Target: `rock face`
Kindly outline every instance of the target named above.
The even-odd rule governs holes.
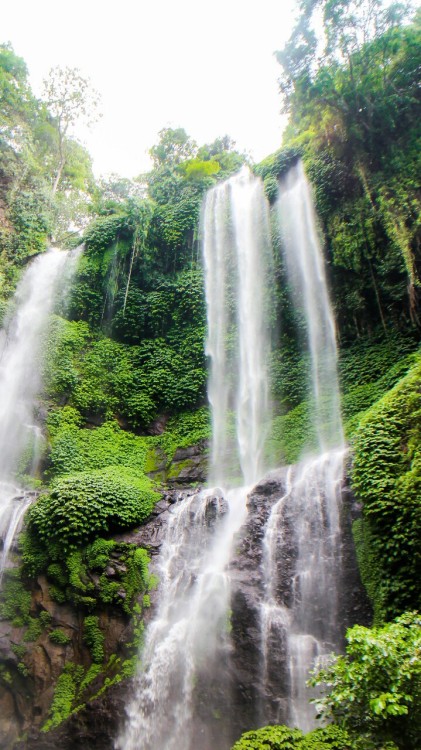
[[[264,532],[272,506],[285,494],[287,470],[281,469],[273,472],[255,486],[248,499],[248,517],[236,545],[236,555],[231,564],[232,596],[232,633],[233,647],[231,667],[234,711],[234,739],[249,729],[271,723],[284,723],[289,721],[289,701],[290,679],[286,634],[282,628],[274,628],[269,635],[268,649],[270,656],[264,675],[261,625],[264,584],[262,573]],[[359,576],[351,530],[351,521],[359,511],[348,487],[344,486],[342,490],[342,507],[341,530],[342,534],[340,595],[339,599],[338,616],[341,632],[345,635],[346,629],[356,623],[370,625],[372,615],[371,608]],[[294,518],[286,515],[283,532],[282,557],[277,563],[277,596],[287,607],[290,603],[291,589],[297,552],[294,542],[293,524]]]
[[[150,478],[171,488],[185,488],[189,486],[199,485],[205,482],[208,474],[208,441],[202,441],[198,443],[190,446],[177,449],[171,459],[160,449],[155,449],[151,463],[146,473]]]
[[[57,750],[112,750],[114,741],[125,715],[125,709],[131,690],[131,678],[125,679],[102,692],[103,677],[93,681],[91,695],[80,710],[72,715],[56,728],[46,732],[39,731],[48,716],[58,675],[62,673],[65,661],[86,667],[92,663],[90,653],[82,638],[82,625],[79,613],[64,605],[59,605],[51,600],[46,580],[40,577],[32,587],[32,612],[47,611],[52,618],[52,622],[69,636],[69,643],[63,645],[53,644],[45,633],[27,646],[23,670],[14,646],[22,642],[22,630],[6,622],[0,623],[0,742],[2,750]],[[223,741],[227,748],[243,731],[263,724],[286,719],[289,683],[286,644],[277,636],[273,638],[270,667],[264,682],[262,678],[261,604],[264,593],[262,574],[263,543],[265,527],[272,507],[285,490],[286,470],[280,470],[270,474],[254,488],[248,499],[248,517],[236,540],[230,571],[232,582],[231,624],[232,628],[232,649],[229,661],[224,667],[230,671],[231,694],[229,698],[231,717],[231,737]],[[357,509],[350,493],[344,489],[343,537],[343,580],[341,588],[340,617],[343,629],[357,622],[368,625],[370,618],[370,608],[359,580],[350,530],[350,517]],[[148,522],[129,533],[116,537],[116,542],[129,542],[149,549],[154,569],[172,504],[180,497],[180,490],[171,489],[163,493]],[[129,617],[110,605],[102,608],[100,615],[101,628],[106,635],[104,646],[107,656],[114,654],[124,658],[133,633],[133,625]],[[279,571],[280,588],[289,589],[295,552],[293,541],[284,545],[282,565]],[[145,613],[145,623],[153,617],[158,594],[151,591],[151,607]],[[182,491],[187,495],[194,491],[190,489]],[[6,673],[13,677],[8,683]]]

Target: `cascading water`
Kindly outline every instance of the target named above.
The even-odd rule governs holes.
[[[300,161],[288,173],[281,183],[277,205],[288,277],[296,307],[305,315],[311,367],[312,414],[316,444],[314,454],[289,471],[285,494],[273,507],[265,531],[263,569],[266,586],[265,600],[262,607],[262,630],[263,652],[267,653],[269,646],[276,638],[285,640],[289,663],[289,708],[287,717],[273,716],[265,717],[276,721],[282,719],[307,731],[314,726],[315,712],[309,701],[311,695],[306,685],[310,670],[318,660],[332,651],[340,649],[343,626],[338,620],[338,597],[341,578],[341,487],[345,449],[340,409],[340,398],[337,371],[337,355],[334,320],[330,304],[311,191]],[[279,573],[292,545],[294,549],[294,570],[288,585],[284,585],[280,594]]]
[[[122,750],[207,750],[228,748],[232,743],[231,728],[229,658],[230,648],[229,625],[230,582],[227,570],[235,537],[246,516],[247,487],[234,485],[250,485],[263,473],[264,424],[267,417],[268,380],[266,366],[268,347],[264,311],[264,287],[269,246],[268,210],[261,183],[245,169],[207,194],[203,214],[203,242],[208,320],[207,353],[210,359],[209,396],[212,411],[211,482],[226,489],[208,490],[179,501],[173,508],[160,558],[160,602],[156,618],[148,630],[134,697],[128,710],[128,725],[116,744]]]
[[[34,409],[36,397],[41,385],[40,347],[47,320],[53,304],[55,290],[58,282],[65,272],[69,254],[56,250],[50,250],[36,258],[29,266],[17,288],[14,303],[14,313],[8,317],[0,334],[0,537],[3,541],[2,554],[0,560],[0,578],[3,574],[9,551],[26,509],[31,501],[31,495],[17,486],[15,477],[21,455],[32,444],[32,470],[36,469],[40,432],[35,423]]]
[[[316,436],[318,453],[323,453],[332,447],[344,446],[344,440],[340,407],[340,394],[337,372],[337,355],[335,323],[330,303],[323,257],[319,236],[317,220],[310,187],[301,162],[298,162],[287,174],[280,183],[277,206],[282,236],[282,242],[288,277],[292,290],[294,306],[304,313],[311,366],[311,393],[313,397],[312,414]]]

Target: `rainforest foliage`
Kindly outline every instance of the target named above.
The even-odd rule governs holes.
[[[134,650],[143,633],[142,617],[154,582],[148,571],[148,552],[111,536],[144,522],[158,498],[153,482],[173,478],[172,461],[177,449],[205,443],[210,433],[206,401],[205,308],[200,241],[200,210],[205,190],[237,171],[248,160],[227,136],[199,147],[182,128],[164,128],[151,150],[152,170],[132,181],[116,175],[94,183],[89,155],[71,133],[76,113],[95,116],[97,97],[77,71],[51,71],[41,101],[30,90],[26,65],[7,44],[0,46],[0,311],[3,316],[24,265],[54,238],[70,247],[85,242],[70,291],[61,295],[44,342],[44,392],[38,408],[47,442],[38,482],[43,492],[28,514],[21,541],[22,567],[5,576],[0,603],[0,618],[18,622],[28,643],[46,631],[52,642],[65,647],[70,634],[30,609],[29,587],[37,575],[45,574],[52,600],[75,608],[83,622],[83,641],[91,654],[88,668],[69,662],[58,678],[46,730],[56,726],[94,693],[101,674],[102,688],[133,673],[133,661],[104,653],[101,611],[110,604],[135,620]],[[299,0],[297,25],[283,50],[277,53],[284,110],[290,115],[282,149],[251,168],[262,178],[269,201],[275,201],[279,178],[301,157],[314,187],[339,338],[343,412],[353,457],[352,482],[363,512],[353,529],[362,577],[373,604],[376,630],[353,629],[346,655],[313,679],[328,686],[319,708],[336,723],[307,735],[280,726],[246,733],[234,748],[332,748],[416,748],[420,730],[413,717],[419,702],[419,671],[408,655],[411,648],[419,659],[416,615],[401,615],[420,606],[420,361],[417,352],[420,322],[420,129],[418,76],[421,46],[420,17],[401,4],[384,5],[378,0]],[[296,462],[310,433],[308,382],[309,362],[302,314],[293,310],[279,246],[281,239],[274,227],[273,299],[272,314],[274,349],[270,364],[274,417],[268,428],[268,462]],[[18,643],[19,670],[25,674],[25,647]],[[21,475],[27,476],[31,460],[24,456]],[[68,232],[70,224],[84,231]]]

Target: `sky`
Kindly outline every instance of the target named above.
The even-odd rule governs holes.
[[[36,95],[41,95],[42,81],[52,66],[77,67],[100,94],[102,117],[90,130],[80,129],[75,134],[87,147],[93,159],[94,171],[97,176],[115,173],[132,178],[150,168],[148,151],[158,140],[158,132],[165,127],[183,127],[200,146],[226,134],[235,140],[239,150],[247,151],[256,162],[280,147],[285,118],[280,114],[281,101],[277,83],[280,70],[273,53],[282,47],[292,31],[295,0],[214,0],[205,4],[199,0],[157,0],[153,3],[140,0],[76,0],[68,4],[57,0],[15,0],[2,6],[0,42],[11,42],[15,52],[24,58],[29,70],[31,85]]]

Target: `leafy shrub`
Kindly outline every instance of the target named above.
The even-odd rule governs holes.
[[[75,548],[102,532],[114,531],[142,523],[150,514],[157,496],[151,489],[151,483],[146,477],[140,478],[134,475],[129,470],[111,467],[106,469],[89,472],[81,472],[55,480],[52,485],[50,493],[40,497],[28,512],[28,528],[31,534],[39,538],[47,548],[56,543],[65,555],[71,547]]]
[[[234,744],[232,750],[352,750],[353,746],[347,732],[336,726],[331,726],[321,729],[314,730],[306,735],[297,729],[292,729],[283,725],[269,726],[253,731],[247,732]]]
[[[278,726],[268,726],[257,730],[246,732],[234,745],[232,750],[289,750],[298,746],[298,742],[303,738],[303,733],[297,729],[291,729],[285,726],[282,725]]]
[[[41,729],[45,732],[56,727],[71,714],[77,686],[78,667],[70,662],[66,664],[62,673],[59,677],[56,684],[53,698],[50,709],[50,717]]]
[[[84,322],[71,322],[56,318],[47,343],[46,391],[60,406],[66,403],[87,419],[92,418],[106,420],[120,418],[134,428],[146,427],[159,412],[177,411],[193,406],[204,397],[206,378],[203,351],[203,326],[197,329],[189,322],[186,338],[182,330],[175,335],[171,344],[161,338],[144,340],[137,346],[122,344],[105,337],[92,334]],[[188,304],[179,302],[179,308],[191,304],[193,310],[198,303],[194,295]],[[73,411],[73,420],[76,425],[76,417]]]
[[[417,750],[421,743],[421,619],[417,613],[407,613],[383,627],[370,629],[360,626],[348,629],[346,655],[337,657],[331,665],[319,671],[311,681],[313,685],[325,687],[325,696],[316,700],[319,712],[324,718],[332,719],[348,730],[351,736],[355,738],[358,747],[364,750],[368,747],[383,748],[387,742],[392,742],[403,750]]]

